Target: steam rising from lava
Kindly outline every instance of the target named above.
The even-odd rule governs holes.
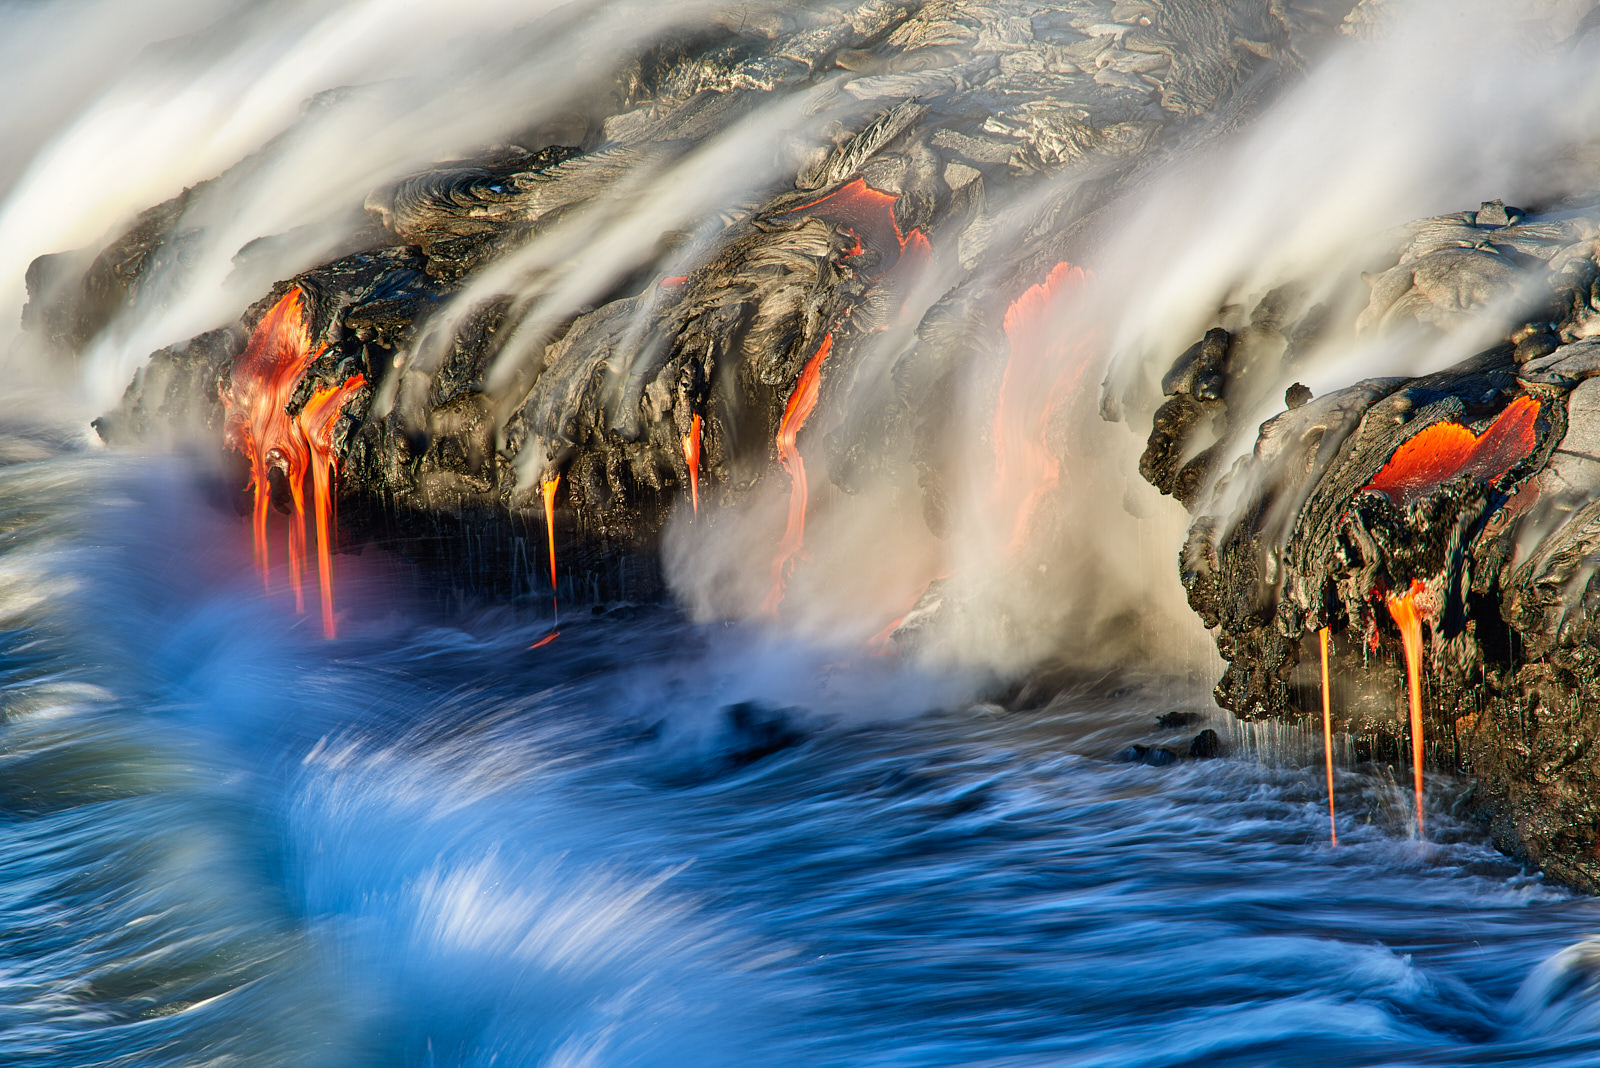
[[[1365,297],[1347,286],[1388,226],[1491,196],[1545,196],[1563,190],[1598,125],[1597,65],[1589,44],[1555,57],[1540,49],[1538,16],[1575,22],[1566,5],[1433,2],[1406,4],[1374,39],[1341,41],[1257,121],[1234,130],[1224,116],[1135,175],[1090,223],[1039,238],[1099,172],[1070,169],[988,205],[989,240],[963,248],[954,229],[922,232],[855,220],[886,272],[914,258],[919,266],[889,288],[899,308],[858,338],[850,374],[820,361],[805,425],[771,456],[809,481],[797,507],[786,480],[768,476],[739,510],[720,511],[700,480],[665,545],[672,587],[701,616],[754,615],[772,598],[773,559],[802,522],[805,555],[780,564],[784,624],[809,635],[864,641],[904,614],[936,579],[963,605],[925,645],[926,653],[1015,670],[1061,650],[1080,662],[1125,663],[1132,653],[1171,665],[1210,658],[1170,570],[1186,517],[1135,479],[1138,440],[1099,419],[1105,373],[1109,406],[1136,416],[1154,403],[1153,379],[1223,305],[1257,296],[1286,277],[1305,280],[1305,302],[1347,306]],[[190,197],[180,230],[194,237],[151,281],[161,296],[104,334],[82,363],[87,410],[99,411],[148,351],[227,321],[275,280],[328,258],[361,226],[366,195],[432,163],[526,136],[557,144],[571,111],[635,49],[667,32],[760,13],[760,5],[373,0],[329,9],[161,0],[131,19],[123,2],[65,4],[20,15],[38,58],[0,66],[11,100],[54,84],[37,113],[0,118],[0,131],[30,162],[0,171],[0,286],[14,323],[24,269],[35,256],[88,244],[141,208],[233,167]],[[470,280],[401,356],[373,410],[415,419],[456,328],[487,301],[512,301],[511,332],[484,386],[501,431],[542,365],[552,333],[635,277],[685,276],[704,264],[724,217],[745,215],[798,170],[797,146],[865,110],[823,77],[771,100],[697,144],[656,145],[636,155],[594,198]],[[945,406],[922,414],[945,480],[941,515],[929,517],[923,472],[907,450],[861,460],[829,449],[837,434],[942,381]],[[1433,347],[1337,336],[1261,401],[1265,418],[1292,377],[1319,391],[1369,372],[1407,373],[1463,355],[1470,339]],[[534,441],[519,454],[518,491],[534,499],[562,473],[559,443]],[[609,372],[622,382],[649,345],[646,302]],[[102,61],[64,74],[57,56],[88,48]],[[700,461],[699,414],[685,459]],[[1017,262],[1022,244],[1049,257]]]
[[[229,321],[273,282],[329,258],[365,221],[361,208],[367,192],[436,160],[480,150],[487,143],[560,127],[627,54],[676,26],[704,25],[726,7],[706,0],[661,5],[627,2],[567,4],[556,0],[469,0],[444,6],[413,0],[367,0],[330,6],[227,0],[78,1],[3,10],[8,25],[0,84],[8,100],[29,102],[0,118],[5,153],[0,171],[0,352],[14,351],[24,272],[34,257],[91,244],[150,206],[235,168],[228,177],[199,186],[183,210],[184,248],[151,279],[164,295],[105,333],[85,361],[83,411],[92,414],[113,400],[150,351]]]

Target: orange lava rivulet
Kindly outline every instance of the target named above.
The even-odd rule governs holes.
[[[253,500],[252,519],[254,557],[264,584],[270,590],[269,512],[271,504],[270,471],[277,470],[283,476],[292,501],[288,527],[288,571],[297,611],[304,612],[303,578],[306,552],[304,479],[309,472],[312,480],[324,636],[336,637],[332,575],[332,548],[337,462],[332,445],[333,429],[346,403],[367,383],[362,375],[353,375],[339,386],[317,388],[302,409],[292,417],[286,410],[289,398],[321,349],[312,352],[303,293],[294,286],[263,317],[233,369],[230,386],[223,393],[226,445],[243,453],[249,464]]]
[[[1050,423],[1081,374],[1086,361],[1078,360],[1070,373],[1063,367],[1076,344],[1059,336],[1059,326],[1050,316],[1052,304],[1074,286],[1082,284],[1088,277],[1083,269],[1062,261],[1053,268],[1043,282],[1030,287],[1007,308],[1002,324],[1009,350],[995,407],[993,434],[995,460],[992,496],[999,510],[1012,520],[1007,552],[1016,553],[1027,539],[1031,518],[1046,494],[1060,482],[1060,461],[1047,442]]]
[[[682,439],[682,447],[690,478],[691,497],[694,515],[698,516],[698,475],[701,453],[702,420],[700,415],[697,413],[692,416],[690,430]]]
[[[1424,832],[1423,794],[1423,735],[1421,695],[1422,622],[1430,616],[1431,606],[1425,585],[1419,580],[1413,579],[1408,589],[1402,594],[1390,594],[1386,599],[1387,608],[1401,634],[1406,668],[1417,833],[1420,837]]]
[[[804,464],[796,444],[797,435],[816,407],[819,393],[821,366],[831,352],[832,336],[831,332],[825,334],[817,350],[806,364],[786,405],[776,440],[780,463],[791,477],[791,495],[785,532],[772,566],[772,583],[762,611],[769,616],[775,615],[783,598],[794,563],[803,551],[805,518],[808,505],[808,486]]]
[[[871,272],[875,277],[900,275],[928,264],[933,250],[925,234],[919,229],[903,232],[893,211],[898,197],[872,188],[859,177],[833,192],[785,211],[780,214],[807,214],[841,226],[856,239],[851,256],[871,249],[884,257]],[[821,366],[833,350],[833,330],[829,330],[806,364],[786,405],[776,437],[779,462],[791,478],[791,493],[785,532],[773,562],[771,586],[762,606],[763,615],[775,616],[785,596],[788,580],[804,549],[804,528],[809,495],[804,464],[795,440],[816,406],[819,394]]]

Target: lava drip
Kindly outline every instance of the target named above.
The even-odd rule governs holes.
[[[332,433],[342,409],[354,394],[367,384],[363,375],[355,374],[338,387],[325,387],[315,389],[296,418],[296,426],[304,440],[311,458],[310,469],[312,479],[323,631],[325,639],[336,638],[332,574],[332,544],[336,523],[336,494],[337,462],[332,443]]]
[[[558,574],[556,561],[554,528],[555,500],[561,479],[561,475],[557,474],[552,477],[541,481],[541,487],[547,536],[552,602],[552,624],[550,632],[529,647],[536,649],[547,645],[559,637],[559,605],[557,589]]]
[[[1420,673],[1422,652],[1422,623],[1429,613],[1430,603],[1425,585],[1419,580],[1413,579],[1408,590],[1404,594],[1389,595],[1386,599],[1388,609],[1401,634],[1406,666],[1410,719],[1411,746],[1417,831],[1419,838],[1424,832],[1423,791],[1423,738]]]
[[[819,395],[821,366],[831,351],[833,335],[825,334],[817,350],[805,366],[786,406],[776,438],[779,460],[791,479],[791,493],[786,530],[772,566],[772,584],[762,612],[774,617],[785,594],[788,579],[795,562],[803,553],[805,520],[808,502],[808,488],[805,468],[796,444],[797,435],[815,409]]]
[[[1522,394],[1503,410],[1480,436],[1459,422],[1448,421],[1431,424],[1400,445],[1364,489],[1383,494],[1397,505],[1410,504],[1444,482],[1466,474],[1490,483],[1504,476],[1517,462],[1532,454],[1537,442],[1536,423],[1541,408],[1539,400]]]
[[[243,453],[249,462],[253,503],[253,545],[255,560],[265,587],[270,590],[270,559],[267,531],[271,494],[269,476],[271,468],[281,469],[291,487],[298,485],[309,459],[303,442],[286,410],[289,396],[316,354],[312,354],[301,289],[293,287],[271,308],[256,327],[245,350],[235,363],[229,385],[221,394],[225,409],[225,445]],[[301,556],[297,561],[291,523],[290,556],[291,580],[298,578],[297,564],[303,563],[303,524],[301,530]]]
[[[1323,731],[1330,831],[1330,844],[1337,847],[1337,836],[1335,815],[1331,726],[1331,703],[1329,679],[1329,643],[1330,631],[1326,625],[1318,630],[1320,653],[1322,710],[1323,714]]]
[[[554,533],[554,511],[555,499],[560,483],[561,477],[558,473],[553,478],[542,480],[541,485],[547,533],[547,541],[550,575],[553,597],[557,586],[557,570]]]
[[[1027,540],[1032,517],[1042,500],[1060,481],[1060,461],[1048,443],[1049,426],[1087,364],[1080,358],[1070,375],[1060,370],[1078,346],[1061,338],[1050,314],[1052,304],[1070,288],[1082,284],[1088,275],[1080,268],[1062,261],[1051,270],[1043,283],[1031,286],[1008,307],[1002,324],[1010,348],[996,401],[993,429],[995,462],[992,497],[998,511],[1012,520],[1007,552],[1015,554]]]
[[[306,522],[305,477],[311,475],[324,637],[336,637],[331,562],[337,463],[333,448],[333,430],[346,404],[367,384],[364,376],[355,373],[339,385],[316,388],[298,413],[288,414],[289,398],[322,349],[312,352],[302,290],[293,286],[262,318],[232,370],[231,381],[221,396],[226,410],[225,444],[245,454],[251,472],[253,545],[255,561],[265,586],[270,590],[270,555],[267,532],[271,498],[270,474],[276,470],[283,478],[292,502],[287,533],[287,565],[297,613],[305,611],[303,583],[306,559]]]
[[[682,447],[690,478],[691,497],[694,515],[698,516],[698,472],[701,454],[702,419],[697,412],[692,417],[690,431],[682,437]]]

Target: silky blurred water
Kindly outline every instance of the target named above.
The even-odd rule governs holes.
[[[556,643],[530,651],[549,624],[538,605],[441,613],[400,569],[368,553],[339,558],[343,637],[332,644],[252,575],[245,522],[204,499],[204,476],[180,460],[111,455],[14,419],[0,452],[0,1062],[9,1065],[1569,1065],[1600,1061],[1600,949],[1586,942],[1600,909],[1509,862],[1455,814],[1460,784],[1434,782],[1426,843],[1409,837],[1406,794],[1369,768],[1340,772],[1340,847],[1328,847],[1319,769],[1236,755],[1157,768],[1114,759],[1130,741],[1184,744],[1197,729],[1158,731],[1159,713],[1196,710],[1229,735],[1201,693],[1147,679],[1083,689],[1021,713],[962,699],[962,679],[921,677],[891,660],[787,647],[746,628],[691,626],[665,608],[613,607],[566,620]]]

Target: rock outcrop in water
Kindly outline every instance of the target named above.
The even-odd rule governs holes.
[[[1406,688],[1398,632],[1385,603],[1410,592],[1426,623],[1423,717],[1428,764],[1471,772],[1498,842],[1574,886],[1600,890],[1600,760],[1593,709],[1600,687],[1594,617],[1600,552],[1600,337],[1590,336],[1600,322],[1599,205],[1587,201],[1528,212],[1497,202],[1413,225],[1386,270],[1369,274],[1370,298],[1353,325],[1364,336],[1395,334],[1414,347],[1475,324],[1492,307],[1516,324],[1498,342],[1447,369],[1423,376],[1366,379],[1317,397],[1291,386],[1288,410],[1261,425],[1251,452],[1223,474],[1217,461],[1252,431],[1239,422],[1334,326],[1326,309],[1298,307],[1289,289],[1272,293],[1249,311],[1238,309],[1182,356],[1168,373],[1141,470],[1151,482],[1188,503],[1197,515],[1179,564],[1190,600],[1230,666],[1215,690],[1218,701],[1244,718],[1305,716],[1321,707],[1316,632],[1326,626],[1334,636],[1334,720],[1366,751],[1394,756],[1405,729]]]

